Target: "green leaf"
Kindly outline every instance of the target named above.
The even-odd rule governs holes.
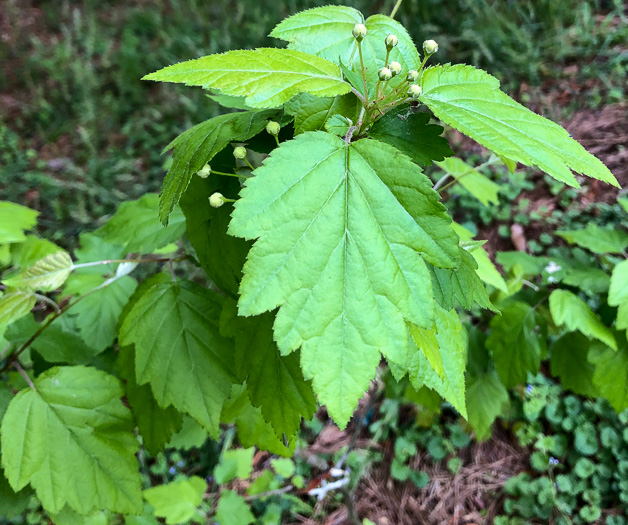
[[[467,376],[466,391],[466,403],[467,407],[469,424],[473,427],[477,439],[481,441],[487,439],[491,434],[491,430],[494,420],[504,413],[509,403],[509,398],[508,391],[495,371],[491,371],[476,375],[471,374]]]
[[[17,243],[25,241],[26,237],[24,231],[32,229],[36,224],[39,212],[18,204],[6,201],[0,201],[0,243]]]
[[[484,71],[465,65],[445,65],[428,68],[423,74],[421,101],[427,105],[438,118],[462,132],[497,154],[531,167],[538,167],[556,179],[574,187],[580,186],[571,171],[581,173],[619,187],[615,177],[601,161],[589,153],[560,126],[534,113],[518,103],[499,90],[499,81]]]
[[[255,522],[255,518],[244,498],[235,492],[230,490],[226,490],[221,493],[216,511],[215,518],[219,525],[248,525]]]
[[[436,336],[437,332],[436,326],[432,329],[423,329],[414,325],[410,325],[409,329],[413,340],[417,347],[424,355],[433,369],[441,379],[445,378],[443,362],[440,352],[439,343]]]
[[[442,135],[443,127],[429,123],[431,118],[428,113],[418,112],[412,107],[405,106],[394,108],[373,124],[369,132],[369,136],[383,142],[391,145],[410,157],[413,161],[422,166],[429,166],[434,161],[440,161],[454,154],[447,141]]]
[[[37,302],[34,294],[30,292],[16,291],[12,291],[6,293],[0,297],[0,332],[5,327],[28,314]]]
[[[438,375],[425,356],[423,352],[419,352],[416,347],[410,349],[408,367],[410,380],[414,388],[418,390],[424,385],[436,391],[467,419],[467,411],[465,397],[465,384],[464,375],[467,349],[465,333],[455,310],[447,311],[438,307],[435,310],[435,324],[432,330],[437,340],[443,368],[443,378]]]
[[[593,223],[589,223],[585,229],[577,230],[562,230],[554,232],[571,244],[576,244],[593,252],[598,254],[617,253],[621,253],[628,248],[628,235],[625,231],[616,229],[614,230],[603,228]]]
[[[109,284],[87,296],[70,309],[69,313],[76,315],[76,324],[82,338],[88,346],[99,352],[111,346],[115,339],[117,332],[117,326],[122,310],[132,295],[137,286],[136,281],[130,277],[124,276],[113,281]],[[101,277],[96,278],[102,281]],[[87,277],[97,277],[91,275]]]
[[[570,331],[579,331],[588,337],[597,339],[616,350],[617,344],[613,335],[609,328],[604,325],[584,301],[574,294],[565,290],[554,290],[549,297],[550,312],[555,323],[559,326],[564,326]]]
[[[499,186],[490,179],[462,160],[456,157],[452,157],[436,163],[443,171],[453,177],[465,189],[485,206],[489,206],[489,204],[499,204],[498,196]]]
[[[187,450],[194,448],[199,448],[204,444],[208,437],[206,430],[194,419],[186,415],[183,415],[181,430],[172,437],[166,448],[173,448]]]
[[[611,277],[608,299],[608,304],[612,306],[619,306],[617,321],[617,328],[622,329],[628,329],[628,261],[624,260],[614,267]]]
[[[33,235],[26,235],[24,242],[11,245],[11,262],[14,268],[24,269],[30,267],[45,256],[53,254],[62,250],[62,249],[53,243],[45,239],[41,239]]]
[[[240,289],[239,314],[245,316],[256,315],[281,305],[274,326],[275,337],[282,355],[302,347],[301,363],[306,379],[313,379],[314,389],[339,425],[346,425],[360,396],[365,392],[380,360],[380,350],[387,356],[406,355],[407,331],[403,319],[420,326],[432,326],[433,304],[429,275],[423,259],[438,265],[453,267],[457,260],[458,250],[450,222],[429,181],[415,164],[390,146],[371,140],[362,140],[347,144],[337,137],[321,132],[306,132],[278,147],[245,185],[233,213],[228,233],[249,239],[260,237],[249,253]]]
[[[306,93],[302,93],[291,100],[284,106],[285,112],[295,117],[295,135],[308,131],[326,130],[326,124],[331,117],[337,115],[343,116],[348,118],[355,122],[357,120],[358,104],[358,100],[353,94],[348,94],[341,96],[320,98]]]
[[[593,377],[595,368],[588,360],[589,352],[592,346],[590,340],[582,334],[577,332],[571,332],[564,335],[553,344],[550,351],[550,368],[552,375],[560,378],[563,387],[579,394],[592,397],[597,397],[598,393],[593,383]]]
[[[221,457],[219,463],[214,470],[214,476],[217,483],[222,485],[231,481],[236,478],[246,480],[251,476],[253,469],[253,458],[255,451],[254,447],[243,449],[226,450]]]
[[[510,272],[516,265],[520,265],[524,273],[530,275],[540,274],[545,267],[550,263],[550,259],[547,257],[539,257],[533,256],[524,252],[516,251],[512,251],[510,252],[497,252],[496,261],[503,266],[506,272]]]
[[[158,216],[159,204],[159,198],[157,194],[147,193],[139,199],[134,201],[127,201],[120,204],[116,212],[105,225],[96,230],[95,234],[100,236],[110,243],[123,245],[128,253],[135,252],[150,253],[180,239],[185,231],[185,219],[178,207],[172,210],[168,226],[164,227],[161,223]]]
[[[278,475],[284,478],[290,478],[295,472],[296,467],[294,463],[291,459],[287,458],[280,458],[276,459],[271,459],[271,465],[272,467]]]
[[[66,504],[81,515],[96,509],[105,509],[119,513],[133,513],[141,511],[140,479],[135,454],[138,448],[129,411],[121,402],[122,389],[117,379],[99,370],[85,367],[55,367],[41,374],[34,382],[36,390],[24,389],[12,400],[2,422],[2,464],[13,490],[20,490],[30,482],[45,509],[52,514],[59,512]]]
[[[120,345],[136,344],[136,374],[138,385],[150,383],[155,398],[162,407],[172,405],[180,411],[190,414],[214,437],[218,437],[220,413],[224,402],[229,395],[233,380],[233,346],[219,334],[218,325],[221,303],[219,296],[215,293],[189,282],[169,282],[155,285],[139,299],[125,319],[120,330]]]
[[[207,484],[202,478],[195,476],[188,478],[183,478],[167,484],[149,488],[143,491],[143,495],[146,501],[153,506],[155,516],[165,519],[166,524],[178,524],[187,523],[194,518],[200,519],[201,513],[197,511],[197,507],[202,503],[204,494],[207,488]]]
[[[331,117],[325,124],[325,129],[330,133],[336,135],[340,137],[344,137],[347,135],[353,124],[351,120],[341,115],[336,114]]]
[[[32,266],[16,275],[7,279],[4,279],[4,283],[9,287],[24,290],[48,292],[52,291],[60,287],[67,279],[71,272],[73,264],[71,258],[67,252],[63,251],[59,251],[55,253],[50,254],[39,260]]]
[[[113,259],[123,259],[126,252],[123,245],[111,243],[99,236],[92,233],[82,233],[79,237],[80,247],[74,250],[76,261],[76,265]],[[112,263],[79,268],[76,269],[74,274],[81,274],[104,275],[115,273],[118,263]]]
[[[299,93],[305,92],[322,97],[340,95],[350,92],[350,86],[342,78],[341,72],[338,66],[326,60],[298,51],[288,49],[261,48],[252,50],[236,50],[209,56],[176,64],[145,76],[143,80],[183,83],[189,86],[201,86],[207,89],[218,89],[222,95],[246,96],[245,103],[254,108],[274,108],[283,104]]]
[[[232,142],[240,142],[245,141],[264,130],[268,120],[276,114],[275,109],[265,111],[250,111],[225,114],[208,120],[193,127],[180,135],[167,146],[165,150],[174,149],[172,164],[164,180],[159,200],[159,216],[162,222],[167,225],[169,217],[194,175],[219,152]]]
[[[617,351],[610,348],[598,346],[592,349],[590,354],[589,359],[595,366],[595,370],[593,376],[593,382],[600,395],[608,400],[618,414],[628,408],[628,343],[626,338],[618,338],[619,344]]]
[[[151,388],[147,385],[138,385],[135,378],[135,354],[131,346],[120,349],[117,362],[117,370],[120,376],[125,382],[125,390],[126,398],[134,416],[144,446],[153,457],[157,456],[171,439],[182,428],[182,418],[180,413],[172,406],[165,408],[160,407],[153,395]]]
[[[27,509],[29,501],[31,497],[31,490],[25,489],[15,493],[0,470],[0,516],[10,520],[19,516]]]
[[[610,279],[606,271],[599,268],[587,267],[568,268],[566,274],[562,281],[564,284],[576,287],[590,294],[600,294],[609,291]]]
[[[516,301],[508,304],[502,309],[500,316],[495,316],[490,323],[490,334],[486,342],[486,347],[492,352],[497,372],[506,387],[511,388],[526,381],[528,372],[534,374],[538,372],[541,360],[546,352],[546,341],[545,326],[542,320],[532,307],[525,303]]]

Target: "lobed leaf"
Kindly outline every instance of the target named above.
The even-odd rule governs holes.
[[[555,233],[571,244],[576,244],[593,252],[599,254],[615,253],[620,254],[628,248],[628,233],[622,230],[611,230],[603,228],[593,223],[589,223],[586,228],[579,230],[560,230]]]
[[[563,335],[551,346],[550,355],[550,369],[553,376],[559,377],[563,387],[581,395],[595,397],[599,395],[593,383],[595,368],[588,360],[591,348],[594,347],[589,339],[579,332],[571,332]]]
[[[594,365],[595,369],[593,376],[593,383],[601,396],[607,399],[618,414],[628,408],[628,341],[623,337],[618,337],[619,345],[617,350],[607,347],[598,346],[592,350],[589,359]]]
[[[0,297],[0,331],[10,324],[27,315],[35,305],[36,301],[35,295],[31,292],[17,291],[9,291]]]
[[[323,98],[304,93],[295,97],[284,106],[285,112],[295,117],[295,135],[308,131],[325,130],[327,121],[334,116],[339,115],[346,117],[356,123],[358,112],[358,100],[353,94],[348,94],[340,96]]]
[[[477,439],[481,441],[487,439],[491,434],[491,429],[496,418],[503,414],[509,403],[509,398],[508,391],[500,379],[496,372],[494,370],[477,375],[471,374],[467,375],[466,389],[466,402],[468,414],[468,420],[474,431]]]
[[[614,267],[611,277],[608,299],[609,305],[618,307],[617,324],[617,329],[628,329],[628,261],[622,261]]]
[[[40,259],[32,266],[16,275],[4,280],[4,283],[9,287],[29,291],[35,291],[50,292],[60,287],[66,281],[72,270],[73,266],[72,260],[68,253],[64,251],[57,251],[56,253],[50,254]]]
[[[492,204],[498,204],[499,200],[498,196],[499,186],[472,166],[457,157],[452,157],[436,163],[445,173],[451,175],[465,189],[485,206]]]
[[[154,509],[155,516],[165,518],[166,524],[175,524],[188,523],[192,520],[200,517],[197,507],[202,503],[204,494],[207,488],[207,483],[201,478],[197,476],[192,476],[188,478],[182,478],[172,482],[163,485],[152,487],[143,491],[143,495],[146,501],[151,504]]]
[[[0,244],[7,243],[19,243],[27,240],[24,232],[33,228],[36,224],[39,212],[15,203],[6,201],[0,201]]]

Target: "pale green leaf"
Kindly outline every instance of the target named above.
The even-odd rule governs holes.
[[[618,198],[617,201],[624,210],[625,211],[628,213],[628,198]]]
[[[610,230],[599,226],[593,223],[589,223],[585,229],[577,230],[564,230],[556,231],[557,234],[571,244],[576,244],[593,252],[598,254],[617,253],[621,253],[628,248],[628,233],[619,229]]]
[[[506,387],[511,388],[526,381],[528,372],[534,374],[538,372],[541,360],[546,352],[546,341],[545,326],[540,317],[531,306],[522,302],[511,302],[501,309],[501,315],[495,316],[490,323],[490,334],[486,342],[486,346],[492,353],[497,373]]]
[[[506,272],[510,272],[516,265],[519,265],[525,274],[530,275],[540,274],[545,267],[550,263],[550,258],[534,256],[520,251],[512,251],[508,252],[497,252],[496,261],[503,267]]]
[[[120,204],[116,212],[105,225],[96,230],[95,234],[100,236],[110,243],[123,245],[127,253],[135,252],[150,253],[180,239],[185,231],[185,218],[179,208],[172,209],[168,226],[163,226],[159,219],[159,195],[152,193],[147,193],[139,199],[134,201],[127,201]]]
[[[618,308],[616,324],[617,329],[624,330],[628,330],[628,303],[621,303]]]
[[[336,114],[331,117],[325,124],[325,130],[332,134],[336,135],[340,137],[344,137],[347,135],[353,124],[351,120],[341,115]]]
[[[244,97],[233,96],[216,94],[216,95],[209,94],[208,97],[215,102],[216,102],[224,107],[233,109],[244,110],[248,110],[253,109],[246,105]]]
[[[430,117],[429,113],[417,112],[414,108],[407,106],[394,108],[372,125],[368,135],[393,146],[409,156],[413,161],[422,166],[429,166],[434,161],[440,161],[454,154],[447,141],[442,135],[443,130],[441,126],[430,124]]]
[[[240,290],[239,313],[246,316],[259,314],[281,305],[274,325],[275,337],[283,355],[301,347],[301,363],[306,379],[312,378],[315,390],[338,424],[345,425],[373,376],[380,359],[380,351],[395,361],[406,354],[407,334],[404,319],[420,326],[432,326],[433,302],[429,274],[423,260],[453,268],[459,255],[455,235],[449,226],[450,222],[429,181],[415,164],[392,147],[373,140],[362,140],[348,144],[339,138],[323,132],[305,132],[292,141],[282,143],[246,183],[233,213],[228,233],[249,239],[260,237],[249,253]]]
[[[47,370],[34,381],[35,390],[25,389],[13,399],[2,421],[2,464],[13,490],[20,490],[30,482],[46,511],[55,514],[66,505],[84,515],[95,509],[107,509],[113,512],[130,513],[141,511],[140,478],[135,454],[138,448],[129,411],[120,401],[123,391],[117,379],[99,370],[83,367],[58,367]]]
[[[575,187],[580,186],[571,171],[581,173],[619,187],[614,176],[601,161],[589,153],[560,126],[532,112],[509,97],[499,89],[499,80],[485,72],[468,65],[445,65],[428,68],[423,74],[421,101],[427,105],[438,118],[462,132],[497,154],[531,167],[537,167],[558,180]]]
[[[173,448],[187,450],[194,448],[198,448],[202,446],[208,438],[207,431],[194,419],[186,415],[183,415],[181,430],[172,437],[166,448]]]
[[[163,183],[159,201],[159,217],[164,224],[168,224],[169,217],[194,175],[219,152],[232,142],[240,142],[245,141],[264,130],[269,119],[277,113],[273,110],[265,111],[249,111],[225,114],[208,120],[193,127],[180,135],[167,146],[165,150],[174,148],[173,161]]]
[[[415,325],[410,325],[409,329],[413,340],[417,347],[424,355],[434,370],[441,379],[445,379],[445,375],[442,357],[440,353],[439,343],[436,336],[437,332],[437,328],[429,329],[425,329],[418,327]]]
[[[597,347],[591,350],[589,359],[595,366],[595,370],[593,376],[593,382],[600,395],[608,400],[616,411],[619,413],[628,408],[628,343],[625,337],[618,337],[619,343],[619,347],[616,351],[610,348]]]
[[[233,345],[219,334],[218,321],[222,302],[218,295],[197,285],[187,282],[167,282],[155,285],[139,299],[125,319],[120,330],[120,343],[124,345],[135,344],[136,354],[136,374],[138,385],[150,383],[155,398],[162,407],[172,405],[180,411],[188,413],[203,425],[212,436],[218,437],[220,413],[224,402],[230,393],[233,377]]]
[[[114,260],[123,259],[126,252],[123,244],[116,244],[109,242],[101,237],[92,233],[82,233],[79,237],[80,247],[74,250],[76,265],[113,259]],[[115,263],[106,264],[76,268],[74,274],[82,274],[105,275],[114,273],[119,264]]]
[[[552,345],[550,351],[550,369],[553,376],[559,377],[563,387],[581,395],[597,397],[598,393],[593,383],[593,377],[595,368],[588,360],[589,352],[592,347],[591,341],[585,336],[578,332],[571,332],[565,334]]]
[[[509,398],[508,391],[495,371],[490,371],[478,375],[470,374],[467,377],[466,390],[466,400],[468,415],[468,420],[475,432],[477,439],[481,441],[487,439],[491,434],[491,430],[494,420],[504,413],[509,403]]]
[[[295,116],[295,135],[308,131],[326,130],[326,124],[331,117],[335,115],[345,116],[354,122],[357,120],[358,102],[357,98],[351,94],[333,97],[317,97],[306,93],[302,93],[284,105],[286,113]]]
[[[549,297],[550,312],[555,323],[559,326],[565,326],[568,331],[578,331],[591,338],[595,338],[614,349],[617,349],[617,344],[613,335],[609,328],[605,326],[585,302],[573,293],[565,290],[554,290]]]
[[[253,458],[255,451],[255,447],[228,450],[223,453],[218,464],[214,470],[214,476],[217,483],[222,485],[231,481],[236,478],[246,480],[251,476],[253,469]]]
[[[4,284],[9,287],[22,290],[49,292],[58,288],[66,281],[72,270],[72,260],[68,253],[64,251],[60,251],[50,254],[39,260],[32,266],[16,275],[4,279]]]
[[[207,488],[207,483],[201,478],[197,476],[193,476],[188,478],[182,478],[170,483],[150,488],[143,491],[143,495],[146,501],[153,506],[155,516],[165,518],[166,524],[180,524],[187,523],[193,519],[197,520],[201,518],[202,514],[197,511],[197,507],[202,503],[204,494]]]
[[[10,248],[11,254],[11,263],[14,268],[24,269],[30,267],[45,256],[53,254],[62,250],[61,248],[48,240],[39,238],[34,235],[26,235],[24,242],[12,244]]]
[[[343,80],[339,67],[331,62],[302,52],[288,49],[262,48],[253,50],[235,50],[220,54],[211,55],[170,66],[145,76],[144,80],[184,83],[189,86],[201,86],[207,89],[219,90],[220,94],[246,97],[245,102],[248,106],[255,108],[274,108],[283,104],[299,93],[305,92],[322,97],[341,95],[350,91],[350,85]]]
[[[441,162],[436,163],[445,173],[451,176],[465,189],[485,206],[499,203],[498,195],[499,187],[496,183],[459,158],[455,157],[450,157]]]
[[[620,306],[623,304],[628,304],[628,260],[624,260],[615,266],[612,272],[608,298],[609,305],[614,306]]]
[[[296,467],[294,463],[291,459],[287,458],[280,458],[271,460],[271,465],[273,469],[279,475],[285,478],[290,478],[295,472]]]
[[[0,201],[0,243],[16,243],[23,242],[26,238],[24,231],[32,229],[36,224],[39,212],[15,203],[6,201]]]
[[[590,294],[600,294],[608,291],[610,284],[610,278],[607,272],[599,268],[588,267],[567,268],[565,276],[562,280],[564,284],[580,288]]]
[[[230,490],[226,490],[221,493],[216,511],[215,518],[219,525],[248,525],[255,522],[255,518],[244,498],[235,492]]]
[[[61,511],[50,516],[50,518],[55,525],[111,525],[114,517],[107,511],[101,511],[89,514],[90,515],[82,515],[72,510],[66,505]]]
[[[5,327],[28,314],[37,302],[34,294],[30,292],[16,291],[12,291],[6,293],[0,297],[0,331]]]

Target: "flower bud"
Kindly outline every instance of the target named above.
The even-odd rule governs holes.
[[[212,207],[217,208],[221,207],[225,202],[226,202],[224,197],[221,193],[217,192],[212,194],[209,198],[209,202]]]
[[[387,67],[382,67],[378,72],[378,76],[381,81],[387,81],[391,79],[393,75],[392,74],[391,70]]]
[[[197,172],[197,174],[200,178],[204,179],[208,177],[209,176],[211,172],[211,168],[209,164],[207,162],[202,169]]]
[[[243,146],[239,146],[235,148],[234,147],[233,154],[236,159],[245,159],[247,154],[246,150]]]
[[[386,38],[385,41],[385,45],[386,43],[387,50],[391,50],[393,48],[398,45],[398,40],[397,36],[393,34],[389,34]]]
[[[401,65],[399,62],[393,61],[388,65],[393,77],[400,73],[401,69]]]
[[[355,39],[359,41],[363,40],[367,33],[367,29],[365,25],[360,23],[358,23],[354,25],[354,27],[352,33]]]
[[[427,40],[423,42],[423,49],[425,54],[430,55],[436,53],[438,50],[438,45],[436,41],[432,40]]]
[[[281,128],[279,123],[278,123],[274,121],[269,121],[266,127],[266,131],[270,134],[276,137],[279,133]]]
[[[410,82],[416,82],[419,76],[419,72],[416,70],[410,70],[407,75],[406,80]]]
[[[416,99],[420,96],[422,91],[421,87],[417,84],[411,84],[408,89],[408,95],[413,98]]]

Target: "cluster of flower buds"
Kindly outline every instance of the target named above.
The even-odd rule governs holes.
[[[221,207],[226,201],[225,197],[220,193],[218,192],[214,192],[209,198],[209,203],[212,207],[217,208]]]
[[[393,76],[392,70],[388,68],[390,67],[383,67],[378,70],[378,76],[380,81],[386,81],[390,80]]]
[[[394,77],[401,72],[401,66],[400,62],[392,61],[388,66],[391,72],[393,77]]]
[[[201,170],[198,171],[197,174],[200,178],[205,179],[209,176],[211,172],[211,168],[209,164],[210,163],[206,163]]]
[[[407,75],[405,79],[409,82],[416,82],[419,76],[419,72],[415,70],[410,70]]]
[[[352,33],[355,39],[359,42],[363,40],[367,33],[367,29],[365,25],[360,23],[356,23],[353,28]]]

